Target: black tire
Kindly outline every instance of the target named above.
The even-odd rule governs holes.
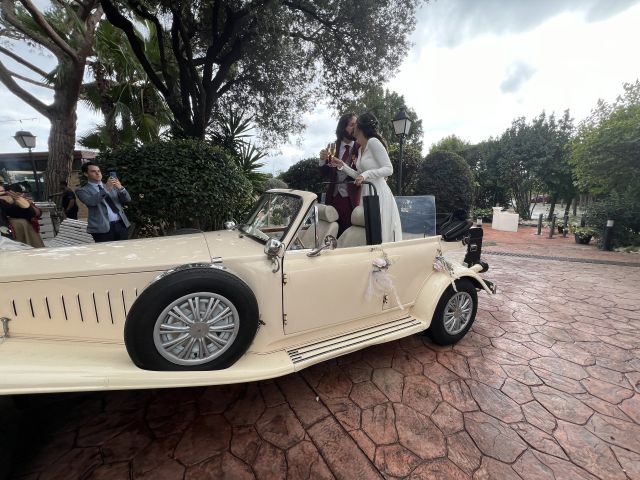
[[[444,291],[435,310],[430,327],[425,331],[437,345],[449,345],[457,342],[464,337],[467,332],[471,327],[475,318],[477,310],[477,293],[475,287],[471,281],[463,278],[456,281],[457,292],[450,286]],[[451,309],[463,315],[466,320],[463,325],[459,325],[455,328],[455,317],[453,320],[453,325],[445,321],[445,316],[451,320]]]
[[[132,361],[140,368],[150,370],[215,370],[227,368],[243,355],[253,340],[259,324],[259,311],[256,299],[250,288],[241,280],[227,271],[211,268],[194,268],[175,272],[155,282],[142,292],[133,305],[127,316],[124,329],[125,345]],[[175,312],[182,313],[181,306],[197,302],[196,312],[203,312],[198,307],[208,300],[206,295],[210,295],[204,318],[200,317],[198,322],[182,322]],[[222,318],[214,322],[205,322],[210,311],[213,299],[218,300],[210,314],[215,315],[217,307],[223,310],[215,318]],[[171,343],[172,338],[182,335],[184,339],[172,348],[164,348],[163,340]],[[192,356],[180,360],[172,351],[182,348]],[[210,333],[217,321],[227,322],[215,327],[216,332]],[[199,343],[195,348],[193,343],[181,347],[186,342],[192,341]],[[225,343],[225,334],[231,340]],[[198,329],[188,326],[198,324]],[[171,328],[182,332],[167,331]],[[230,313],[224,314],[228,307]]]

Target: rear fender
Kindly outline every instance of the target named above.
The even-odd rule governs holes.
[[[416,299],[416,301],[411,308],[410,314],[415,318],[425,323],[425,329],[429,327],[438,303],[442,295],[452,282],[452,278],[447,273],[439,272],[434,272],[423,286]],[[461,271],[456,269],[454,280],[465,278],[471,281],[478,290],[485,290],[490,296],[493,292],[481,277],[471,269],[465,268]]]

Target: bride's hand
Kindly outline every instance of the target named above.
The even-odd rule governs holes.
[[[358,186],[360,186],[364,181],[365,180],[363,176],[362,175],[358,175],[355,180],[354,183]]]
[[[344,164],[344,162],[336,157],[331,157],[331,166],[335,167],[342,168]]]

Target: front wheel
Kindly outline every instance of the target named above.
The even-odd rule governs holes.
[[[458,342],[467,332],[470,328],[475,318],[477,310],[477,293],[475,288],[471,281],[463,278],[456,281],[457,292],[450,286],[445,290],[440,299],[437,306],[430,326],[426,332],[434,342],[440,345],[449,345]]]
[[[124,331],[125,344],[130,357],[138,367],[149,370],[214,370],[226,368],[231,365],[246,351],[256,334],[259,318],[257,302],[251,290],[243,281],[226,271],[209,268],[193,268],[172,273],[152,284],[141,293],[128,314]]]

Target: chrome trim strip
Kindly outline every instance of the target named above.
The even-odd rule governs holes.
[[[357,345],[367,342],[369,340],[383,337],[389,334],[408,329],[420,324],[419,320],[412,317],[406,317],[395,321],[361,330],[353,333],[332,338],[322,342],[317,342],[287,351],[287,353],[294,364],[304,361],[323,356]],[[351,336],[355,333],[359,335]]]

